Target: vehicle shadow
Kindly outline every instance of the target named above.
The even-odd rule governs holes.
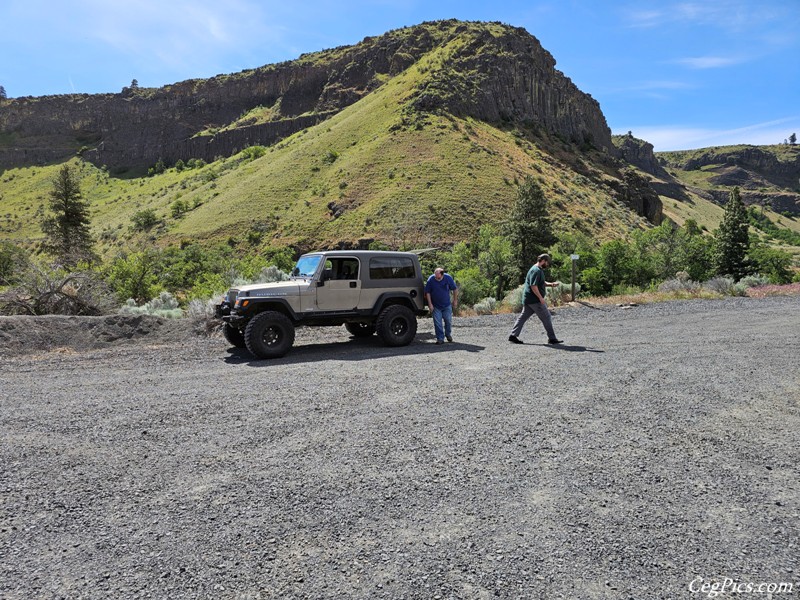
[[[353,338],[343,341],[302,344],[293,347],[285,357],[270,359],[261,359],[253,357],[245,348],[228,347],[228,356],[223,359],[227,364],[245,364],[255,367],[265,367],[278,364],[295,364],[331,360],[358,361],[388,357],[407,356],[459,351],[475,353],[485,350],[485,346],[463,343],[456,341],[439,345],[427,340],[436,339],[430,334],[419,334],[410,345],[398,347],[387,347],[375,336],[367,338]]]

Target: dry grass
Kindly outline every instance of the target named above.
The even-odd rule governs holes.
[[[761,298],[771,296],[800,296],[800,283],[791,283],[793,284],[779,285],[769,285],[754,287],[747,290],[746,295],[752,298]]]

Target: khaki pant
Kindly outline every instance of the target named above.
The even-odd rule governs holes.
[[[522,311],[516,320],[511,331],[511,335],[517,337],[521,334],[524,325],[529,318],[535,313],[544,326],[549,340],[557,339],[553,328],[551,316],[548,308],[539,302],[534,304],[524,304]]]

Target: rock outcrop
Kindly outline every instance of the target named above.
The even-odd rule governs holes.
[[[668,174],[658,160],[654,152],[654,148],[652,144],[646,141],[634,137],[629,133],[625,135],[613,136],[613,142],[619,153],[620,158],[633,165],[645,172],[663,179],[668,179]]]

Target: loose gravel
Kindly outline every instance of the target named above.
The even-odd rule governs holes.
[[[372,598],[707,598],[712,585],[789,584],[800,594],[800,374],[800,301],[796,298],[737,299],[685,301],[645,306],[559,309],[553,322],[564,346],[550,347],[536,318],[526,324],[521,347],[506,342],[514,314],[455,319],[454,343],[436,347],[430,320],[421,320],[417,340],[407,348],[385,348],[376,339],[352,340],[343,328],[299,329],[295,347],[284,359],[259,361],[217,339],[199,338],[183,325],[142,318],[136,325],[87,318],[42,324],[42,320],[0,319],[0,598],[55,598]]]

